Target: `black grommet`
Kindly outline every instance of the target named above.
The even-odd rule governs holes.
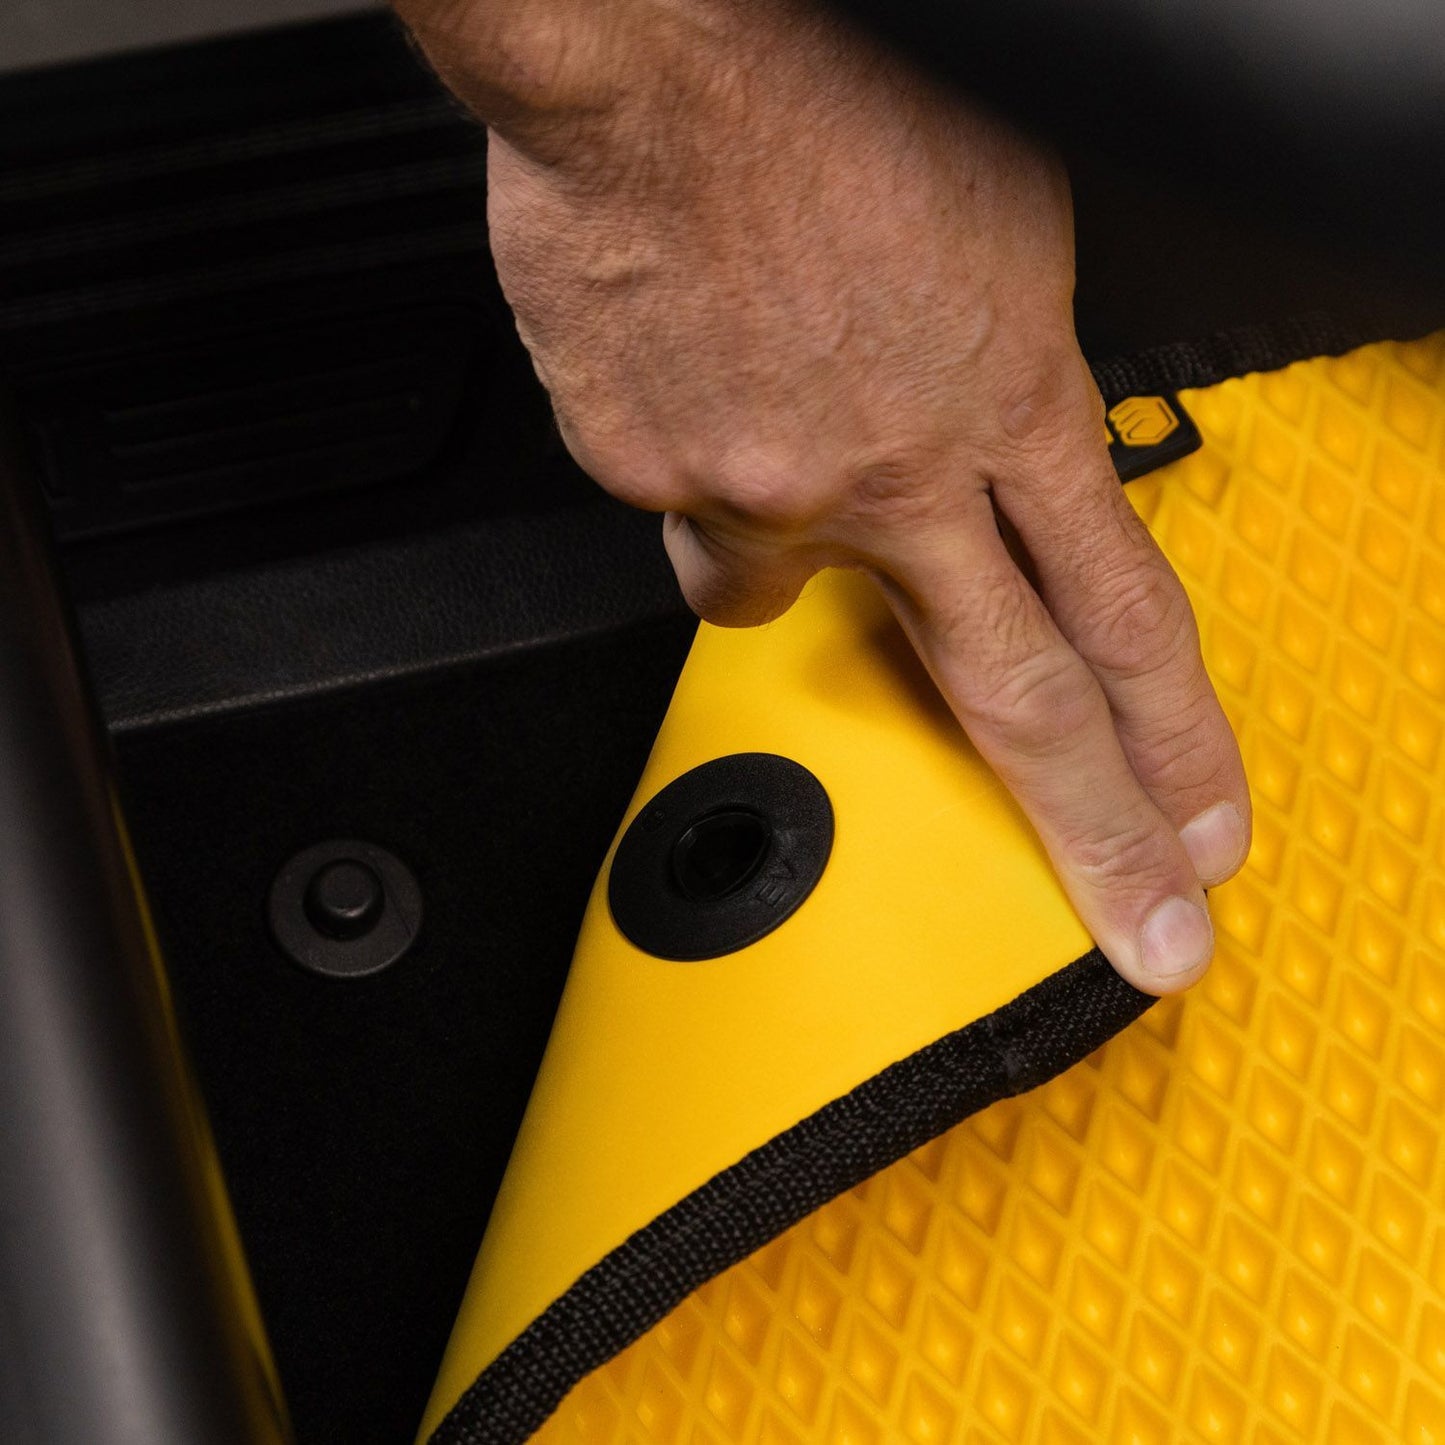
[[[275,941],[291,959],[310,971],[330,977],[355,978],[377,973],[398,961],[413,944],[421,923],[421,895],[414,876],[398,858],[380,847],[357,840],[334,840],[307,848],[290,859],[275,877],[268,898],[268,918]]]
[[[690,961],[719,957],[752,944],[774,930],[803,903],[824,872],[833,839],[833,811],[825,789],[807,768],[775,754],[747,753],[717,759],[691,770],[660,791],[638,814],[618,845],[608,880],[609,903],[616,926],[636,947],[661,958]]]
[[[672,849],[673,876],[684,894],[695,902],[715,902],[735,894],[757,875],[769,855],[773,831],[767,819],[750,810],[729,809],[705,815],[687,828]]]

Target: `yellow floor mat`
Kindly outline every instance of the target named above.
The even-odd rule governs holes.
[[[535,1439],[553,1445],[1159,1445],[1176,1441],[1263,1445],[1443,1445],[1445,1430],[1445,803],[1445,337],[1239,379],[1182,397],[1206,439],[1201,452],[1129,488],[1198,608],[1209,667],[1241,740],[1256,800],[1256,842],[1243,875],[1213,895],[1219,953],[1208,979],[1188,997],[1163,1003],[1089,1060],[1027,1097],[997,1105],[833,1203],[706,1287],[573,1392]]]

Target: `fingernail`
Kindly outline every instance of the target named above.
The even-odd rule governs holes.
[[[1146,919],[1140,934],[1141,966],[1146,973],[1158,979],[1169,979],[1194,971],[1209,958],[1213,948],[1213,926],[1206,911],[1183,897],[1175,896],[1158,905]]]
[[[1180,837],[1201,884],[1211,885],[1231,876],[1241,863],[1247,840],[1244,822],[1237,808],[1231,803],[1221,802],[1200,813],[1181,829]]]

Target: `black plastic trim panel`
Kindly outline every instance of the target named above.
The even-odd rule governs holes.
[[[109,725],[114,732],[307,696],[584,636],[687,612],[662,549],[657,518],[602,500],[575,509],[497,519],[488,526],[344,551],[118,598],[82,609],[81,628],[91,674]]]

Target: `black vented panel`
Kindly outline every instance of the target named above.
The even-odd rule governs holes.
[[[475,307],[432,305],[209,339],[139,358],[130,356],[47,371],[21,383],[20,401],[37,436],[58,532],[64,537],[81,537],[313,493],[392,481],[418,475],[434,461],[453,424],[480,323]]]
[[[66,327],[111,314],[189,303],[308,278],[360,280],[374,268],[485,254],[485,136],[416,60],[394,20],[382,15],[292,29],[0,81],[0,334]]]
[[[73,572],[105,592],[439,526],[590,495],[566,460],[498,289],[486,248],[485,134],[423,68],[394,20],[385,13],[0,80],[0,366],[42,459],[55,517]]]
[[[0,242],[0,329],[52,324],[302,276],[334,273],[338,264],[385,264],[441,254],[475,254],[484,249],[484,148],[480,130],[439,96],[263,126],[244,120],[205,139],[142,144],[95,159],[15,166],[0,182],[0,203],[7,220]]]

